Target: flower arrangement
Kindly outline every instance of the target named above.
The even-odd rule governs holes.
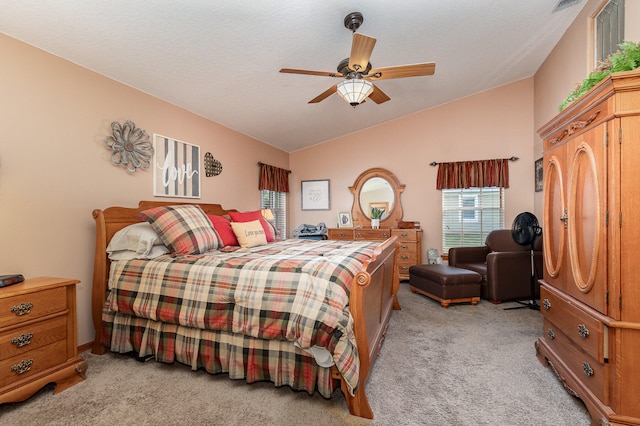
[[[619,50],[608,57],[604,62],[600,62],[597,68],[574,89],[561,104],[559,108],[560,112],[564,109],[572,102],[578,99],[598,83],[612,73],[633,70],[640,67],[640,43],[636,43],[629,41],[625,41],[619,45]]]

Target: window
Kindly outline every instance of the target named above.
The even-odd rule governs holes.
[[[280,233],[281,238],[286,238],[286,192],[279,192],[267,190],[260,190],[260,209],[271,209],[275,218],[275,224]]]
[[[492,187],[483,188],[451,189],[442,189],[442,219],[443,253],[447,253],[450,247],[483,245],[487,235],[491,230],[504,228],[504,188]]]
[[[595,51],[594,56],[596,62],[595,66],[606,59],[608,55],[615,53],[618,49],[618,45],[624,41],[624,0],[610,0],[601,11],[594,19],[594,47]]]

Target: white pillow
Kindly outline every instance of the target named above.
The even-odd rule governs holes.
[[[163,245],[154,245],[149,254],[139,254],[134,251],[128,250],[122,250],[109,253],[109,260],[121,260],[144,259],[153,259],[162,255],[169,253],[169,249]]]
[[[156,233],[148,222],[140,222],[126,227],[116,232],[109,243],[107,248],[107,252],[110,256],[113,253],[123,251],[130,251],[144,258],[150,254],[154,246],[162,244],[157,233]]]

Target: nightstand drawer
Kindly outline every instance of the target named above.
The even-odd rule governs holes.
[[[67,338],[67,315],[64,314],[50,320],[43,321],[22,325],[0,333],[0,360],[4,360],[11,357],[18,356],[24,353],[52,343]]]
[[[19,323],[36,319],[54,313],[63,311],[67,309],[66,288],[60,287],[56,288],[8,297],[0,300],[0,327],[5,327],[9,325],[15,325]]]
[[[0,388],[24,379],[63,363],[67,360],[66,345],[66,340],[62,340],[46,346],[0,361]]]

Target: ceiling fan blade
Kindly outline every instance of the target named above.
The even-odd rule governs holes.
[[[341,74],[334,72],[315,71],[311,70],[292,69],[288,68],[283,68],[278,72],[285,73],[297,74],[310,75],[320,76],[335,77],[343,77]]]
[[[358,33],[354,33],[353,36],[351,52],[349,59],[349,69],[362,72],[367,68],[369,61],[371,55],[376,42],[375,38]]]
[[[372,69],[365,78],[375,81],[379,80],[400,78],[433,75],[435,72],[436,63],[424,63],[418,64],[406,65]]]
[[[322,101],[337,91],[337,85],[334,85],[313,99],[308,102],[309,104],[321,102]]]
[[[390,100],[390,97],[379,88],[378,87],[374,85],[374,89],[373,92],[367,97],[369,98],[375,102],[376,104],[380,104]]]

